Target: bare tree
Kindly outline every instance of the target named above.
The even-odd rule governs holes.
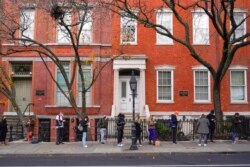
[[[90,0],[68,0],[60,1],[48,0],[44,1],[26,0],[18,1],[12,0],[4,1],[3,19],[1,22],[2,26],[0,30],[1,37],[6,42],[15,44],[14,47],[9,47],[2,51],[0,55],[7,56],[23,52],[31,52],[36,53],[42,59],[47,70],[52,79],[55,83],[57,87],[69,102],[78,116],[82,118],[86,115],[86,102],[85,95],[87,92],[93,85],[104,68],[113,61],[114,57],[107,55],[102,57],[108,59],[104,64],[100,65],[97,64],[95,55],[91,55],[86,59],[82,60],[82,55],[80,55],[80,51],[82,43],[87,44],[91,41],[91,37],[89,28],[92,28],[92,19],[100,19],[110,21],[110,16],[104,8],[99,8],[95,3]],[[59,37],[60,37],[62,41],[68,43],[72,48],[74,53],[73,67],[71,77],[69,78],[63,62],[52,47],[48,45],[43,41],[39,41],[33,38],[28,32],[34,23],[34,22],[28,13],[23,12],[23,7],[34,8],[44,11],[44,16],[40,16],[39,19],[45,19],[52,18],[54,25],[60,33]],[[76,80],[76,75],[79,75],[81,88],[81,95],[82,99],[81,103],[82,107],[78,108],[76,97],[72,91],[73,84]],[[46,61],[45,58],[49,58],[57,67],[63,77],[64,87],[57,81]],[[83,67],[85,64],[95,64],[89,81],[87,79]],[[16,99],[13,91],[11,95],[7,95],[8,99]],[[21,14],[21,22],[17,21]],[[10,102],[15,105],[14,101]],[[23,47],[15,47],[20,45]]]
[[[99,2],[104,5],[118,15],[136,20],[140,24],[147,28],[152,29],[158,33],[171,39],[187,48],[193,58],[209,70],[213,78],[213,95],[214,107],[217,119],[222,120],[221,101],[220,93],[221,87],[221,82],[225,74],[237,53],[242,48],[250,44],[249,38],[250,32],[239,32],[240,27],[244,26],[244,24],[249,17],[248,15],[239,20],[235,13],[235,0],[169,0],[160,0],[152,2],[145,0],[110,0],[109,2],[100,0]],[[196,9],[198,9],[207,15],[214,29],[217,36],[222,39],[223,45],[218,55],[219,59],[217,64],[213,64],[213,62],[209,62],[205,59],[206,55],[202,55],[199,51],[193,44],[191,38],[191,31],[192,23],[186,15],[186,13]],[[170,10],[180,26],[179,28],[184,30],[184,34],[180,35],[173,34],[170,29],[164,25],[156,22],[154,18],[156,10],[163,10],[167,8]]]

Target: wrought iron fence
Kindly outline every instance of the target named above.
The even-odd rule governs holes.
[[[194,140],[198,138],[198,134],[196,133],[197,127],[197,120],[179,120],[177,130],[177,139],[182,141],[189,140]],[[232,126],[232,122],[230,118],[226,120],[216,123],[216,126],[214,135],[214,139],[229,140],[231,139]],[[156,121],[156,128],[159,140],[163,140],[167,141],[171,140],[172,131],[168,124],[170,120],[166,119],[159,119],[157,120]],[[248,139],[250,135],[250,118],[242,118],[241,128],[241,132],[238,136],[242,139]],[[107,132],[107,138],[116,138],[117,136],[117,131],[116,120],[114,119],[109,119],[108,127]],[[124,129],[124,138],[131,138],[131,126],[132,120],[128,119],[127,118],[126,123]],[[147,123],[146,120],[141,120],[141,124],[143,132],[142,133],[142,139],[144,139],[148,137]]]

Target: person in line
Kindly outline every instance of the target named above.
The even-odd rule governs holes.
[[[3,117],[1,122],[0,125],[0,130],[1,128],[0,133],[0,142],[4,144],[4,145],[8,144],[6,142],[6,135],[8,131],[8,126],[7,121],[5,117]]]
[[[56,117],[56,130],[57,134],[56,137],[56,145],[63,144],[65,144],[62,142],[63,134],[64,122],[65,120],[63,118],[63,114],[61,111]]]
[[[210,124],[209,129],[209,133],[208,137],[210,140],[210,142],[214,142],[213,139],[214,134],[216,126],[216,118],[214,112],[214,110],[211,110],[209,114],[207,115],[207,119],[208,119]]]
[[[239,135],[241,132],[241,122],[243,121],[241,121],[239,113],[235,113],[232,121],[232,144],[235,144],[236,142],[236,138],[240,136]]]
[[[157,139],[157,133],[155,125],[157,123],[154,121],[152,116],[150,116],[148,120],[148,125],[149,139],[149,144],[151,144],[155,145],[155,143]]]
[[[202,140],[204,140],[204,146],[207,146],[207,137],[209,133],[209,125],[210,127],[209,121],[204,114],[202,114],[200,119],[198,120],[197,125],[197,133],[200,134],[198,146],[202,146],[201,145]]]
[[[82,132],[82,147],[88,148],[86,147],[88,147],[86,143],[86,139],[88,128],[89,120],[88,116],[86,116],[80,121],[80,125],[81,124],[83,128],[81,129],[83,129]]]
[[[106,135],[108,124],[108,120],[105,114],[103,117],[104,118],[101,118],[98,122],[98,126],[100,129],[100,142],[103,144],[105,144]]]
[[[118,133],[117,138],[117,144],[118,142],[117,146],[119,147],[121,147],[125,144],[122,143],[123,136],[125,123],[125,115],[120,113],[119,112],[117,123],[117,129]]]
[[[27,138],[28,143],[31,143],[32,138],[34,129],[34,122],[32,118],[29,118],[26,124],[27,132],[26,136]]]
[[[175,111],[175,113],[171,115],[170,125],[172,132],[172,142],[175,144],[177,144],[176,140],[177,130],[178,123],[177,116],[179,113],[178,111]]]
[[[138,140],[139,142],[138,146],[142,146],[141,141],[141,135],[142,131],[141,124],[140,116],[138,113],[135,118],[135,122],[136,134],[136,144]]]

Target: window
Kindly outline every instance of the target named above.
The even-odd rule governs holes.
[[[136,20],[131,18],[125,17],[121,17],[121,44],[136,44],[137,42],[137,24]]]
[[[56,91],[56,104],[59,105],[68,105],[69,103],[67,99],[63,94],[57,86]],[[62,89],[63,89],[66,94],[68,93],[68,89],[64,78],[63,77],[63,76],[60,70],[57,67],[57,81]],[[69,63],[67,62],[66,61],[63,65],[63,67],[65,71],[68,78],[69,78]]]
[[[91,87],[90,89],[89,87],[92,81],[91,65],[83,65],[82,68],[83,73],[84,77],[85,89],[89,88],[87,91],[85,94],[86,101],[86,105],[89,106],[91,105]],[[82,93],[81,95],[82,90],[82,86],[81,82],[80,75],[78,75],[78,105],[81,106],[82,104]]]
[[[247,102],[247,93],[246,76],[246,70],[231,70],[230,73],[230,77],[231,97],[231,102]]]
[[[240,25],[239,24],[244,20],[246,16],[244,12],[234,12],[234,18],[237,26],[238,25],[240,26],[236,29],[234,35],[233,33],[233,38],[236,39],[241,37],[246,34],[246,21]],[[242,41],[243,43],[243,40]]]
[[[21,14],[21,27],[20,31],[21,29],[20,36],[22,38],[27,38],[34,39],[34,29],[35,9],[31,8],[27,8],[29,9],[24,9]]]
[[[66,26],[60,25],[58,22],[57,29],[57,43],[64,44],[69,44],[71,41],[70,36],[65,27]],[[70,29],[72,21],[72,19],[71,12],[70,12],[67,10],[65,10],[64,21],[66,25]]]
[[[193,13],[193,44],[209,44],[209,21],[208,16],[203,12],[199,12],[197,11]]]
[[[80,23],[78,27],[79,30],[82,22],[83,25],[82,30],[81,29],[79,43],[82,44],[87,44],[92,43],[92,15],[90,11],[80,11],[80,15],[79,22]]]
[[[157,72],[157,102],[160,103],[169,103],[173,102],[173,73],[174,67],[170,66],[169,66],[163,65],[165,66],[159,66],[155,68]]]
[[[197,102],[210,102],[211,97],[210,94],[210,76],[208,70],[204,69],[195,69],[194,72],[194,101]]]
[[[173,33],[173,19],[172,12],[168,11],[160,11],[156,13],[156,24],[164,26],[167,29],[172,33]],[[158,33],[157,32],[156,39],[156,43],[159,44],[173,44],[173,40],[171,38],[164,36],[166,35],[162,35]],[[159,31],[164,32],[163,30],[159,29]]]

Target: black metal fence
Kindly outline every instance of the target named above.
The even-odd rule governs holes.
[[[189,140],[194,140],[198,138],[198,134],[196,133],[197,127],[197,120],[179,120],[178,126],[177,129],[177,139],[182,141]],[[229,119],[216,123],[216,127],[214,135],[214,139],[229,140],[231,139],[232,127],[232,123],[231,119]],[[164,119],[159,119],[157,120],[156,121],[156,128],[159,140],[163,140],[167,141],[171,140],[172,131],[168,124],[170,120]],[[250,135],[250,119],[242,117],[241,130],[239,137],[242,139],[249,139]],[[107,134],[107,138],[116,138],[117,136],[117,128],[115,119],[110,119],[108,125]],[[126,120],[126,122],[124,130],[124,138],[131,138],[131,126],[132,120]],[[148,133],[147,124],[146,120],[141,120],[141,126],[143,130],[142,135],[142,139],[144,139],[148,137]]]

